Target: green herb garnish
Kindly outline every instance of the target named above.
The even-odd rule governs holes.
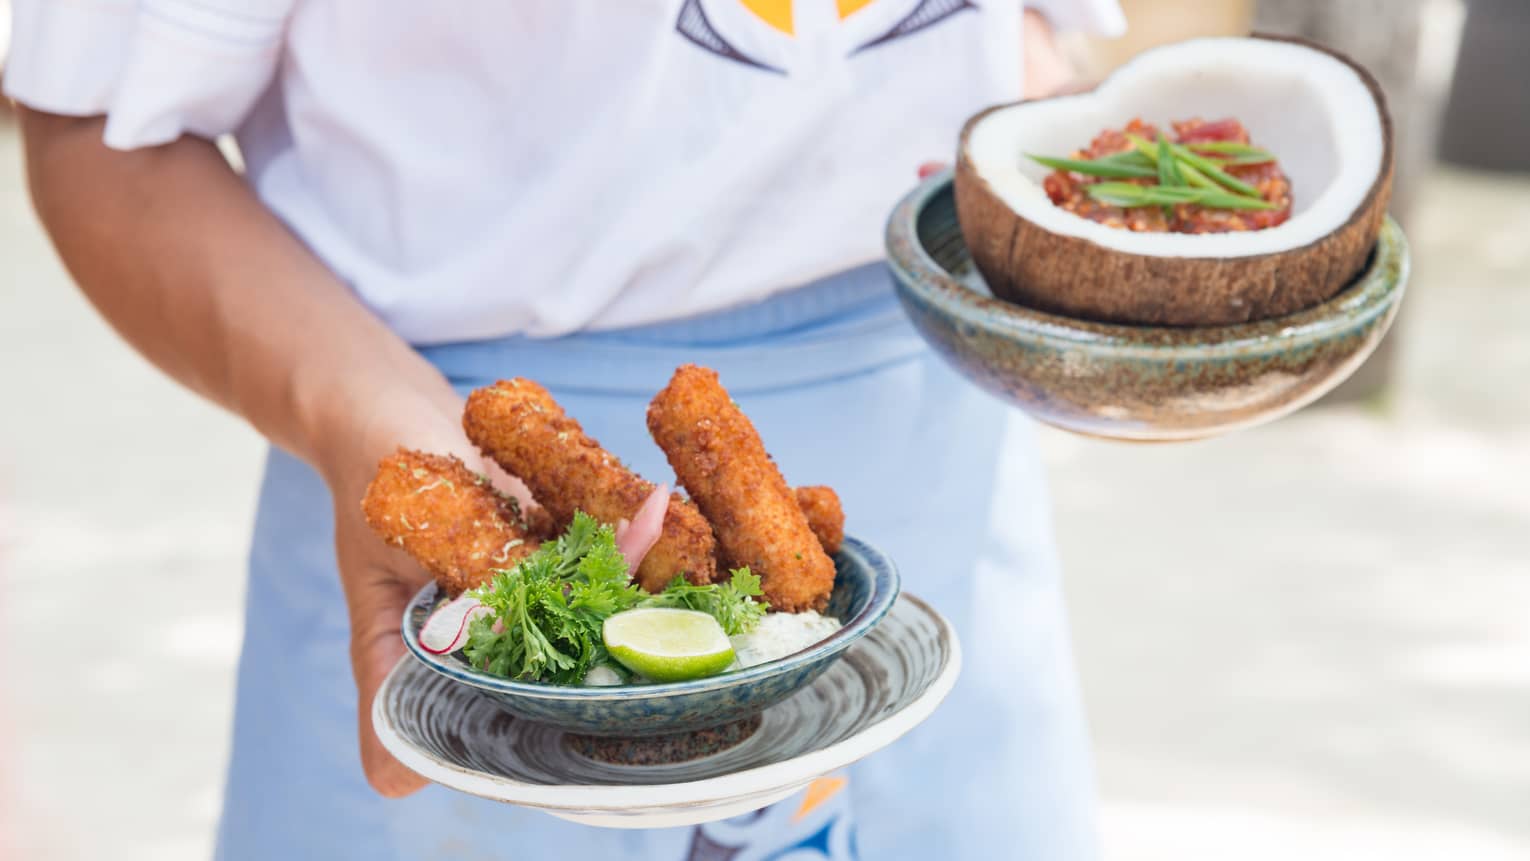
[[[639,606],[684,607],[712,614],[729,635],[751,630],[765,611],[758,578],[745,569],[733,572],[732,582],[695,587],[679,576],[659,595],[649,595],[630,582],[627,563],[616,547],[613,529],[578,511],[564,536],[542,545],[513,568],[495,571],[492,580],[472,593],[491,612],[472,621],[464,652],[472,664],[498,676],[568,685],[579,684],[592,666],[608,662],[601,631],[604,620],[616,613]]]
[[[1186,187],[1145,186],[1129,183],[1105,182],[1085,186],[1084,190],[1092,198],[1108,204],[1127,208],[1145,206],[1170,206],[1183,203],[1226,209],[1275,209],[1275,205],[1261,199],[1245,197],[1218,190]]]
[[[1237,193],[1254,198],[1260,197],[1257,189],[1223,171],[1216,161],[1210,158],[1198,155],[1181,144],[1167,144],[1175,160],[1201,172],[1222,186]],[[1138,150],[1149,156],[1155,156],[1160,147],[1134,135],[1125,135]],[[1160,144],[1166,143],[1161,139]]]
[[[1157,146],[1156,155],[1156,166],[1159,185],[1163,187],[1174,188],[1184,187],[1186,183],[1179,171],[1171,148],[1167,139],[1160,136]],[[1173,204],[1163,204],[1162,208],[1166,217],[1172,218],[1174,213]]]
[[[1248,196],[1259,198],[1259,190],[1227,173],[1212,159],[1199,155],[1180,145],[1173,145],[1176,156],[1182,161],[1201,171],[1214,181],[1232,190]]]
[[[1266,154],[1264,155],[1235,156],[1230,158],[1219,158],[1213,159],[1216,163],[1223,167],[1232,166],[1242,166],[1262,164],[1266,164],[1275,161],[1273,155]]]
[[[1190,186],[1211,190],[1221,190],[1219,186],[1196,168],[1188,164],[1180,163],[1179,168],[1181,175]]]
[[[1274,155],[1264,149],[1233,141],[1196,141],[1184,145],[1200,153],[1210,153],[1231,156],[1227,163],[1255,164],[1275,161]]]
[[[1169,143],[1165,138],[1160,137],[1156,147],[1155,164],[1160,185],[1171,187],[1181,187],[1186,184],[1179,172],[1178,166]]]
[[[716,619],[727,634],[731,636],[752,630],[765,613],[767,604],[759,599],[762,594],[760,578],[745,567],[733,571],[730,582],[695,586],[678,575],[660,594],[644,598],[638,607],[663,607],[695,610],[707,613]]]
[[[1264,200],[1258,189],[1226,172],[1223,168],[1232,165],[1267,163],[1275,158],[1266,151],[1243,143],[1219,141],[1186,145],[1173,143],[1161,134],[1157,142],[1150,142],[1137,135],[1126,134],[1133,149],[1093,159],[1067,159],[1026,154],[1028,158],[1050,168],[1108,179],[1156,179],[1158,183],[1103,182],[1086,185],[1083,190],[1093,199],[1112,205],[1124,207],[1161,206],[1170,217],[1176,204],[1190,204],[1219,209],[1276,209],[1275,205]],[[1227,157],[1219,159],[1193,151],[1191,147]]]
[[[1127,163],[1121,160],[1100,159],[1096,160],[1080,160],[1029,155],[1027,157],[1045,166],[1057,170],[1070,171],[1086,175],[1113,178],[1151,178],[1157,176],[1155,167]]]

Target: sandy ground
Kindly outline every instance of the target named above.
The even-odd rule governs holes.
[[[1132,447],[1048,433],[1044,439],[1100,776],[1102,827],[1110,859],[1522,859],[1530,857],[1530,489],[1530,182],[1440,171],[1427,185],[1422,216],[1412,228],[1418,266],[1403,325],[1402,371],[1390,396],[1369,405],[1314,411],[1231,438],[1182,446]],[[7,394],[0,429],[0,708],[5,804],[0,809],[0,842],[28,859],[198,859],[208,857],[219,801],[239,628],[243,557],[262,445],[249,430],[168,384],[123,346],[70,287],[26,205],[13,131],[0,120],[0,389]]]

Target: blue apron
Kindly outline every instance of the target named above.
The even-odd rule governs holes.
[[[886,550],[900,565],[905,589],[930,601],[952,621],[964,644],[965,670],[949,699],[925,724],[886,750],[765,810],[696,828],[634,831],[596,829],[432,786],[404,800],[385,800],[368,789],[357,755],[355,694],[348,659],[348,621],[335,567],[330,499],[317,474],[279,449],[269,454],[253,539],[233,744],[217,850],[219,859],[681,859],[1018,858],[1070,861],[1094,857],[1092,778],[1040,468],[1029,423],[955,376],[919,341],[898,307],[880,266],[857,269],[746,308],[675,323],[549,340],[514,338],[423,349],[461,392],[513,375],[541,381],[591,435],[650,479],[671,479],[671,470],[645,430],[645,405],[681,362],[711,366],[755,423],[790,483],[832,485],[843,496],[848,531]]]

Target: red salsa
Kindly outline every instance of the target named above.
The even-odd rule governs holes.
[[[1053,171],[1042,184],[1053,203],[1082,217],[1110,226],[1136,231],[1189,233],[1193,234],[1256,230],[1277,226],[1290,218],[1292,206],[1291,183],[1277,163],[1272,160],[1254,164],[1226,164],[1222,170],[1257,190],[1259,196],[1275,208],[1267,209],[1224,209],[1183,202],[1167,208],[1162,206],[1117,206],[1088,196],[1086,186],[1104,181],[1123,182],[1146,186],[1153,185],[1156,180],[1140,178],[1108,179],[1062,170]],[[1216,142],[1251,144],[1248,132],[1237,119],[1224,119],[1210,122],[1197,118],[1172,123],[1174,133],[1169,140],[1207,158],[1219,154],[1199,148],[1195,145]],[[1075,152],[1071,158],[1088,161],[1136,149],[1128,134],[1153,143],[1159,140],[1160,129],[1139,119],[1133,119],[1123,130],[1108,129],[1096,136],[1088,148]]]

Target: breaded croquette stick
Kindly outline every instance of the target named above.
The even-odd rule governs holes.
[[[362,502],[363,513],[370,527],[388,542],[401,547],[425,568],[452,597],[488,581],[492,569],[511,568],[539,545],[524,527],[516,500],[495,491],[484,478],[471,473],[457,457],[426,454],[401,448],[398,452],[382,460]]]
[[[712,525],[724,562],[730,567],[749,566],[762,580],[762,589],[773,610],[794,611],[823,608],[832,589],[836,569],[813,532],[791,489],[767,454],[758,432],[720,384],[716,372],[693,365],[682,365],[650,404],[646,418],[652,436],[665,452],[677,476]]]
[[[540,505],[521,506],[512,496],[510,502],[521,508],[521,522],[529,534],[539,540],[551,540],[557,538],[561,532],[550,512]]]
[[[656,486],[638,476],[584,433],[578,422],[569,417],[542,386],[519,377],[474,391],[468,399],[462,424],[470,440],[505,469],[525,482],[538,502],[547,509],[561,529],[571,522],[576,510],[582,510],[598,520],[612,525],[632,517]],[[671,498],[659,538],[644,558],[634,578],[647,591],[658,593],[679,573],[695,584],[711,583],[716,573],[715,542],[709,525],[694,505],[675,494]]]
[[[844,535],[844,513],[838,494],[829,486],[806,486],[796,488],[794,494],[797,502],[808,522],[809,526],[827,553],[833,555],[839,551]]]

